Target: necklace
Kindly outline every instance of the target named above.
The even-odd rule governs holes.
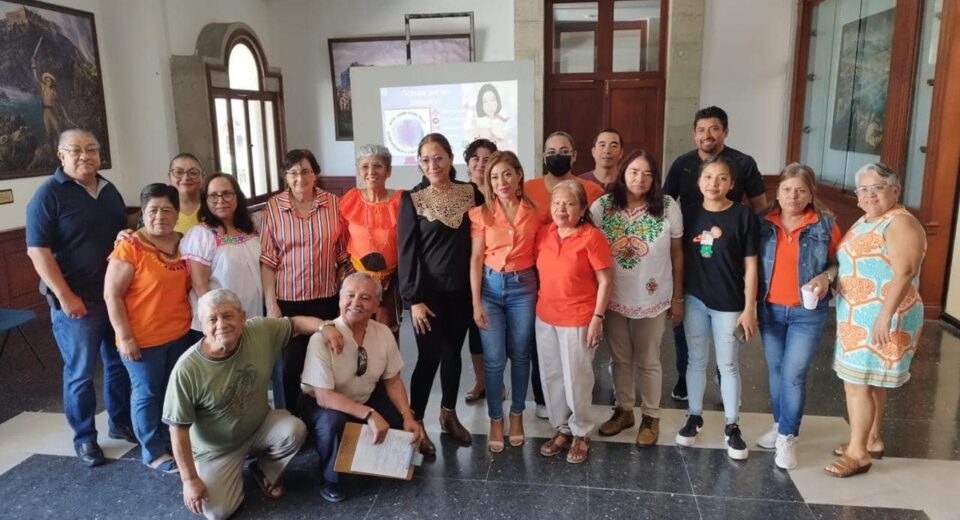
[[[147,238],[142,229],[137,231],[138,238],[143,242],[154,249],[163,256],[172,260],[179,260],[180,255],[179,252],[179,243],[180,239],[179,235],[174,245],[172,253],[164,250],[152,241]]]

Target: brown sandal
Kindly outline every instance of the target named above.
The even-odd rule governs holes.
[[[265,496],[271,499],[280,499],[285,493],[285,487],[279,479],[274,483],[270,483],[255,460],[249,467],[250,471],[261,490]]]
[[[835,456],[841,457],[845,454],[848,444],[844,443],[839,446],[832,451]],[[882,449],[877,451],[867,450],[872,459],[877,460],[881,460],[884,455],[884,450]]]
[[[567,463],[576,464],[583,463],[587,458],[589,450],[589,445],[590,441],[589,437],[574,437],[566,458]]]
[[[572,435],[557,432],[552,438],[541,445],[539,451],[542,456],[549,457],[555,456],[565,449],[569,447],[572,441]]]
[[[843,455],[824,468],[824,470],[828,475],[839,478],[845,478],[868,472],[873,463],[868,463],[864,465],[859,465],[857,461],[851,457]]]

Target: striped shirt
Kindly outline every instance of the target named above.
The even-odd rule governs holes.
[[[344,235],[338,215],[338,200],[336,196],[318,189],[314,201],[314,205],[308,215],[302,217],[296,210],[287,191],[280,193],[269,199],[262,212],[261,246],[260,263],[276,270],[276,296],[279,301],[304,301],[335,296],[337,263],[348,258]]]

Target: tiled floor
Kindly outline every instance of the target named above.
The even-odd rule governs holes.
[[[277,502],[264,498],[251,480],[246,481],[246,501],[236,517],[244,518],[570,518],[647,518],[960,519],[960,495],[956,483],[960,478],[960,336],[948,326],[928,321],[921,348],[913,364],[913,381],[890,395],[884,435],[888,455],[865,476],[840,481],[824,475],[821,468],[832,459],[830,450],[847,436],[842,388],[829,368],[832,337],[825,337],[808,380],[807,414],[798,446],[799,468],[788,473],[775,468],[771,452],[754,447],[753,442],[770,424],[765,368],[759,343],[754,340],[742,350],[743,394],[741,426],[752,451],[747,461],[732,462],[722,449],[722,417],[716,385],[708,384],[704,430],[695,448],[677,448],[672,436],[684,421],[683,404],[669,399],[674,377],[665,377],[660,445],[640,450],[632,444],[635,431],[608,438],[594,437],[589,462],[576,466],[537,454],[538,442],[551,434],[548,423],[533,416],[532,401],[526,413],[527,444],[493,456],[485,450],[486,412],[484,404],[458,406],[462,421],[475,435],[472,447],[458,447],[438,433],[436,394],[430,404],[426,426],[438,446],[438,457],[418,469],[411,483],[358,477],[348,480],[349,500],[331,506],[320,498],[315,456],[308,449],[294,459],[286,475],[288,494]],[[49,368],[43,371],[15,337],[0,362],[0,518],[191,518],[181,504],[179,479],[150,472],[139,461],[138,450],[123,441],[100,439],[111,462],[94,470],[79,466],[72,454],[69,430],[61,412],[59,356],[49,332],[49,322],[40,319],[26,330]],[[597,354],[594,414],[599,422],[607,418],[612,398],[604,351]],[[407,380],[416,356],[410,331],[405,329],[401,340]],[[668,332],[662,345],[665,373],[674,374],[672,338]],[[473,378],[465,348],[462,389],[470,388]],[[102,413],[97,424],[105,432],[105,417]]]

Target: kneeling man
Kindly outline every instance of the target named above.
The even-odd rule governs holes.
[[[333,467],[346,421],[365,422],[373,431],[376,443],[382,442],[389,427],[414,433],[412,444],[418,445],[423,434],[422,427],[414,419],[400,374],[403,364],[396,341],[389,327],[371,319],[378,309],[382,295],[382,288],[378,281],[364,273],[355,273],[345,278],[340,294],[340,317],[323,325],[324,329],[334,328],[343,335],[343,352],[333,356],[321,336],[333,338],[335,334],[330,330],[314,336],[309,344],[301,381],[304,392],[300,404],[301,416],[314,431],[323,485],[320,494],[327,501],[338,502],[346,498]]]
[[[183,499],[187,509],[211,519],[227,518],[238,508],[243,498],[242,465],[249,456],[255,457],[249,468],[263,492],[270,498],[279,498],[285,491],[279,476],[307,437],[304,422],[285,411],[269,409],[267,388],[276,359],[292,336],[315,333],[323,322],[316,318],[298,316],[289,318],[253,318],[248,322],[237,295],[227,289],[217,289],[204,294],[198,301],[198,311],[204,338],[181,356],[173,369],[167,389],[162,418],[169,425],[173,451],[183,485]]]

